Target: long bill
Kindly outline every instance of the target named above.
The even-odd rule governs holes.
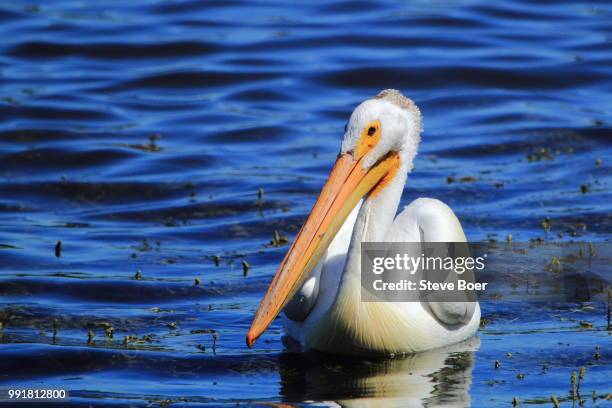
[[[369,169],[364,169],[362,160],[356,160],[351,153],[342,154],[337,159],[328,179],[307,219],[278,269],[256,313],[246,338],[247,345],[251,347],[264,332],[300,287],[320,260],[338,231],[361,198],[373,190],[380,183],[384,183],[387,176],[392,177],[399,166],[400,160],[398,152],[390,152]]]

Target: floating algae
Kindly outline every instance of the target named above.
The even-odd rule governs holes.
[[[273,238],[270,242],[269,245],[276,247],[279,247],[284,245],[288,243],[288,238],[285,236],[281,236],[278,230],[274,230]]]

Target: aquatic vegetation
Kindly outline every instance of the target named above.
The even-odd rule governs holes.
[[[95,343],[94,339],[95,335],[94,331],[92,330],[88,330],[87,335],[87,344],[90,345],[94,345]]]
[[[269,243],[270,247],[271,246],[277,247],[285,245],[289,242],[287,237],[280,234],[278,230],[274,230],[273,238]]]
[[[242,263],[243,276],[247,277],[250,268],[250,264],[245,260],[243,260]]]

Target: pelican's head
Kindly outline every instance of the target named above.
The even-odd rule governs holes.
[[[376,97],[366,100],[356,107],[347,123],[341,150],[341,154],[352,154],[355,159],[363,158],[362,163],[364,167],[369,168],[386,155],[393,152],[400,154],[403,164],[411,167],[420,140],[421,126],[421,116],[418,108],[413,101],[407,98],[396,90],[388,89],[379,93]]]
[[[321,258],[347,217],[363,197],[375,197],[399,172],[410,170],[420,140],[421,124],[420,112],[414,103],[396,90],[384,90],[375,97],[362,102],[353,112],[346,127],[340,153],[318,199],[275,275],[259,307],[247,336],[247,343],[250,347],[267,328],[300,287]]]

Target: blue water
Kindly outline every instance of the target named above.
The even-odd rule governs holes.
[[[396,360],[350,360],[284,351],[278,320],[250,351],[243,342],[255,308],[288,246],[269,246],[275,230],[292,240],[310,209],[338,151],[344,125],[356,104],[386,88],[398,88],[416,102],[423,113],[425,133],[402,203],[423,195],[442,199],[456,211],[470,240],[528,240],[602,242],[611,239],[612,7],[608,2],[362,1],[287,2],[201,1],[59,1],[47,2],[4,1],[0,5],[0,318],[0,387],[68,388],[73,406],[182,406],[287,403],[399,405],[511,406],[512,399],[551,406],[551,394],[569,406],[570,373],[586,366],[582,392],[585,406],[604,406],[610,387],[612,349],[603,302],[522,307],[520,303],[483,302],[484,325],[477,341],[448,350]],[[62,240],[61,257],[55,257],[54,246]],[[242,260],[251,265],[243,277]]]

